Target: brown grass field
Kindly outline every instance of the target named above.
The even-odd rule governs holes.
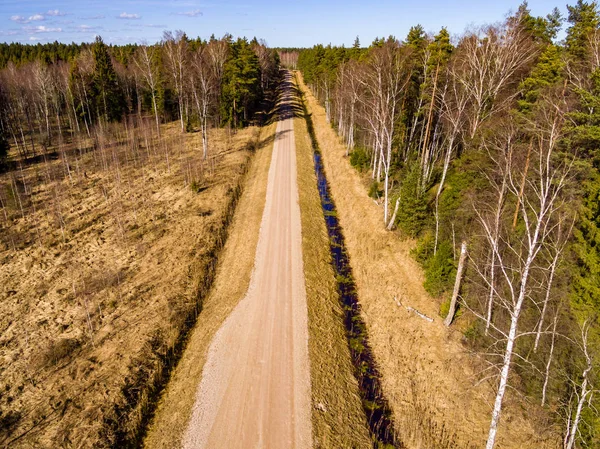
[[[307,106],[314,123],[316,136],[323,155],[324,165],[345,237],[371,345],[383,377],[384,392],[390,404],[399,436],[408,448],[479,448],[485,444],[493,399],[493,382],[478,383],[480,367],[475,356],[467,352],[461,341],[461,331],[447,330],[438,314],[440,303],[424,291],[422,270],[409,254],[415,241],[400,238],[398,234],[385,231],[382,219],[382,210],[368,197],[364,179],[350,164],[345,155],[345,147],[326,120],[325,112],[301,80],[299,72],[300,88],[306,93]],[[559,434],[549,424],[548,418],[531,403],[525,407],[511,390],[507,396],[497,443],[498,448],[555,448],[560,446]],[[435,319],[431,323],[397,305],[395,297],[405,306],[410,306]]]
[[[3,206],[0,216],[0,429],[0,447],[113,447],[139,441],[150,406],[185,341],[186,331],[204,306],[202,300],[213,276],[216,258],[227,235],[226,229],[235,208],[254,149],[268,145],[271,129],[248,128],[233,134],[223,129],[211,131],[212,150],[207,161],[202,160],[200,134],[179,135],[175,125],[164,125],[162,140],[149,139],[147,129],[127,128],[127,135],[116,128],[105,130],[94,151],[80,152],[68,148],[60,157],[0,175],[0,198]],[[201,313],[198,327],[208,324]]]

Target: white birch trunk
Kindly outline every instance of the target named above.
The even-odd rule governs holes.
[[[453,292],[448,313],[444,321],[445,326],[450,326],[456,312],[457,301],[459,295],[462,277],[464,270],[467,253],[467,242],[463,241],[461,245],[461,250]]]

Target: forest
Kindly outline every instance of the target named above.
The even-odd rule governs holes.
[[[213,37],[208,41],[190,39],[181,31],[165,32],[163,42],[152,45],[107,46],[99,36],[93,44],[40,44],[33,46],[16,43],[0,44],[0,160],[7,157],[10,144],[24,160],[48,152],[55,143],[81,136],[91,137],[94,126],[100,122],[119,122],[127,117],[153,115],[159,135],[160,124],[175,119],[179,120],[182,132],[190,131],[197,125],[204,136],[203,149],[205,156],[208,148],[207,131],[209,127],[229,124],[235,128],[241,127],[257,119],[256,113],[264,108],[265,95],[279,75],[279,54],[255,40],[234,39],[229,34],[219,40]]]
[[[357,39],[351,48],[318,45],[284,57],[287,65],[296,65],[325,109],[328,121],[343,141],[349,162],[364,175],[369,194],[381,207],[381,226],[417,242],[412,254],[425,270],[425,289],[440,300],[440,313],[447,325],[462,332],[464,345],[482,362],[477,382],[489,382],[495,390],[486,448],[494,448],[507,391],[515,391],[525,407],[539,407],[561,431],[564,449],[600,446],[599,391],[600,382],[600,250],[600,108],[600,11],[597,3],[581,0],[567,6],[568,16],[562,17],[558,9],[544,17],[533,16],[526,2],[495,25],[470,28],[454,38],[446,28],[429,34],[419,25],[413,26],[405,38],[377,38],[366,48]]]

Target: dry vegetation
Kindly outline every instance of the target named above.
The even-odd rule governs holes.
[[[207,353],[212,338],[223,322],[246,292],[250,281],[265,201],[268,175],[276,126],[275,122],[261,132],[261,141],[251,163],[245,184],[230,230],[231,235],[224,247],[217,271],[213,288],[204,302],[201,318],[191,334],[186,350],[176,369],[161,401],[144,443],[146,448],[161,448],[168,449],[180,446],[196,397],[196,391],[200,382]]]
[[[397,429],[403,442],[409,447],[462,448],[481,447],[486,439],[494,394],[493,385],[483,382],[476,385],[480,368],[476,364],[476,359],[467,353],[460,340],[461,331],[449,331],[438,316],[439,303],[424,291],[422,271],[409,254],[415,242],[399,239],[397,235],[385,231],[381,221],[381,210],[367,195],[364,182],[345,157],[345,147],[326,121],[325,112],[301,80],[300,86],[305,92],[332,192],[345,235],[364,316],[368,329],[370,341],[383,376],[384,391],[392,408]],[[512,390],[508,395],[502,429],[499,433],[498,446],[506,448],[552,448],[560,446],[556,430],[548,426],[544,412],[532,416],[533,404],[526,417]],[[435,319],[431,323],[408,311],[407,305]],[[395,299],[403,305],[399,308]]]
[[[367,448],[372,446],[351,362],[343,324],[343,314],[340,304],[329,248],[329,240],[322,212],[313,162],[313,153],[305,120],[296,117],[294,124],[298,165],[298,182],[302,224],[303,258],[307,296],[312,399],[313,404],[312,415],[314,442],[314,448]]]
[[[97,447],[122,446],[139,440],[148,409],[185,340],[186,330],[194,321],[215,268],[215,260],[224,239],[259,132],[258,128],[248,128],[233,134],[224,129],[211,130],[212,147],[208,160],[202,160],[200,133],[181,135],[173,124],[164,127],[161,141],[152,140],[148,124],[116,132],[123,127],[106,128],[97,136],[95,148],[80,149],[66,147],[55,160],[43,160],[0,176],[0,196],[3,208],[0,217],[0,392],[0,445],[14,447]],[[80,142],[79,148],[91,147],[91,142]]]

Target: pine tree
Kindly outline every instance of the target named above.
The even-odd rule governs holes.
[[[560,48],[554,45],[548,45],[541,54],[536,65],[533,69],[530,74],[520,85],[521,97],[518,102],[518,108],[520,112],[525,113],[531,112],[533,105],[537,100],[542,90],[547,88],[559,82],[563,77],[563,73],[564,63],[561,57],[561,52]]]
[[[95,64],[92,83],[92,94],[98,115],[109,121],[117,121],[121,119],[125,107],[123,95],[118,85],[117,78],[107,47],[99,35],[92,47],[92,52]]]
[[[600,23],[600,19],[597,2],[595,1],[589,3],[582,0],[578,0],[575,6],[567,5],[568,13],[568,22],[572,25],[567,29],[566,46],[568,53],[576,59],[581,61],[586,60],[589,55],[589,37],[592,32],[598,29]]]
[[[222,93],[222,116],[226,122],[231,123],[234,127],[245,126],[256,110],[262,95],[260,84],[260,64],[257,56],[246,39],[238,39],[232,46],[231,56],[225,65]]]

